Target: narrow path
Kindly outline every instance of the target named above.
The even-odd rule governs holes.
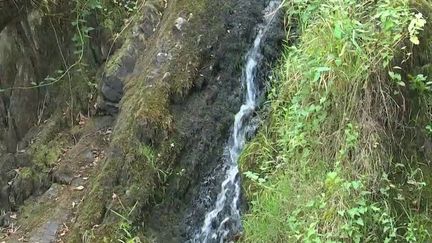
[[[90,121],[80,129],[81,136],[77,143],[65,152],[64,156],[54,169],[50,172],[53,182],[51,186],[43,195],[27,200],[24,206],[15,214],[11,214],[12,222],[8,229],[4,229],[0,239],[0,243],[7,242],[28,242],[37,243],[63,242],[63,238],[69,233],[69,227],[73,222],[75,218],[75,213],[86,192],[90,180],[92,180],[93,172],[105,155],[105,150],[108,144],[111,131],[112,118],[106,117],[101,117]]]

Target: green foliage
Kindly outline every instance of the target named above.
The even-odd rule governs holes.
[[[126,11],[131,12],[132,12],[138,9],[137,2],[139,1],[135,0],[112,0],[113,3],[120,7],[124,8]]]
[[[411,89],[412,89],[420,93],[424,93],[432,91],[432,82],[430,81],[428,81],[427,77],[422,74],[419,74],[415,76],[409,76],[410,82],[411,86],[410,84]]]
[[[118,242],[125,243],[141,243],[141,241],[139,237],[135,236],[136,235],[135,230],[133,226],[133,222],[129,219],[134,210],[136,209],[137,203],[130,209],[129,210],[126,208],[118,197],[114,197],[113,199],[118,201],[122,207],[122,213],[117,212],[113,210],[110,211],[120,218],[120,220],[118,224],[117,234],[117,238]]]
[[[393,67],[396,58],[408,48],[402,44],[408,39],[415,45],[426,23],[421,14],[412,14],[407,0],[356,1],[352,0],[297,0],[285,2],[288,22],[297,24],[300,36],[295,45],[287,46],[281,66],[277,69],[270,94],[271,110],[269,123],[246,148],[240,161],[245,177],[245,188],[252,205],[244,220],[245,234],[244,241],[251,242],[423,242],[431,239],[428,200],[426,196],[426,179],[423,175],[424,167],[414,158],[419,158],[418,147],[411,150],[400,141],[388,137],[399,137],[401,109],[392,95],[411,90],[419,97],[425,98],[431,89],[426,75],[405,75],[411,71],[397,66]],[[426,106],[416,107],[419,117],[430,108]],[[425,125],[416,124],[423,132]]]
[[[415,45],[419,45],[420,43],[418,36],[419,34],[423,29],[426,23],[426,21],[421,13],[416,13],[418,14],[415,14],[408,27],[408,29],[410,37],[410,41]]]

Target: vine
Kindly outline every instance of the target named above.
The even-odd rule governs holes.
[[[73,13],[74,17],[70,24],[76,30],[71,40],[74,46],[74,55],[76,55],[76,61],[70,65],[65,65],[65,70],[58,69],[38,83],[32,81],[29,86],[21,86],[4,88],[0,88],[0,93],[12,90],[27,90],[45,87],[53,85],[61,81],[74,70],[81,70],[86,65],[83,61],[86,48],[90,39],[90,34],[95,29],[88,24],[88,20],[91,15],[95,13],[104,14],[107,18],[114,12],[110,10],[114,8],[122,9],[122,13],[119,15],[129,15],[138,10],[138,0],[111,0],[107,1],[101,0],[73,0],[73,7],[74,5]],[[51,21],[51,26],[57,40],[59,39]],[[44,11],[49,11],[49,6],[38,6],[44,9]],[[57,43],[60,51],[61,53],[60,43]],[[65,58],[61,52],[63,63]],[[122,33],[125,29],[124,27],[121,31]]]

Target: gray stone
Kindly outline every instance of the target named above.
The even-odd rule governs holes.
[[[105,99],[105,100],[116,103],[120,102],[121,99],[123,95],[123,84],[121,80],[116,76],[111,76],[107,77],[103,77],[103,81],[101,90],[102,94]]]
[[[175,25],[175,27],[178,31],[182,31],[184,28],[184,26],[187,22],[187,20],[182,17],[180,17],[176,19],[175,23],[174,27]]]

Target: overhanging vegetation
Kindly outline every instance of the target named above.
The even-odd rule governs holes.
[[[288,23],[292,28],[285,50],[285,55],[275,73],[269,97],[271,106],[268,121],[256,138],[250,143],[243,154],[241,164],[246,180],[244,184],[251,208],[244,218],[245,233],[244,240],[248,242],[393,242],[397,241],[424,242],[431,237],[430,205],[431,193],[427,188],[432,176],[428,167],[430,135],[426,128],[430,121],[430,74],[427,69],[430,38],[428,16],[432,5],[427,1],[383,0],[377,1],[347,1],[298,0],[285,2]]]

